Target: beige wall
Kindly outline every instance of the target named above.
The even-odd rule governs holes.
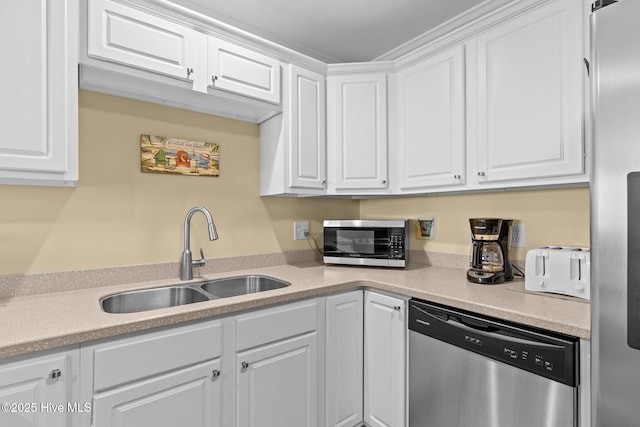
[[[379,199],[362,201],[360,207],[361,218],[399,217],[415,219],[419,216],[437,216],[436,240],[418,240],[414,237],[411,243],[412,249],[423,249],[429,251],[465,254],[470,254],[470,229],[468,219],[474,217],[489,217],[508,218],[525,225],[526,249],[514,249],[512,259],[524,259],[528,249],[544,245],[589,246],[589,191],[586,187],[569,189],[514,191],[421,197],[394,199]]]
[[[199,214],[193,217],[192,250],[203,247],[208,258],[308,249],[308,242],[292,240],[294,220],[310,220],[312,234],[320,237],[322,218],[416,217],[420,215],[438,216],[437,240],[412,242],[413,249],[468,254],[469,248],[468,218],[475,216],[510,217],[525,223],[528,248],[548,243],[583,246],[589,244],[588,189],[577,189],[364,200],[301,199],[259,196],[259,129],[257,125],[89,92],[80,91],[80,180],[77,188],[0,186],[0,274],[36,273],[177,261],[182,250],[184,217],[190,207],[201,204],[211,210],[220,235],[219,241],[209,242],[206,237],[204,218]],[[139,162],[139,136],[141,132],[220,143],[220,178],[205,178],[141,174]],[[524,250],[514,256],[523,259]]]
[[[259,130],[258,125],[89,92],[81,91],[79,104],[80,180],[76,189],[21,186],[0,186],[0,274],[49,272],[128,265],[178,261],[183,247],[183,224],[186,213],[192,206],[203,205],[211,211],[220,236],[216,242],[208,242],[204,217],[198,213],[192,220],[192,250],[196,253],[201,246],[208,258],[277,252],[310,248],[307,241],[293,241],[293,221],[298,219],[311,220],[311,232],[319,232],[324,217],[358,217],[358,201],[281,198],[260,198],[259,193]],[[221,176],[217,178],[141,174],[139,160],[139,136],[141,132],[220,143]]]

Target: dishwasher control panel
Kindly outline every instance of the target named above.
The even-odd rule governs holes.
[[[491,319],[460,310],[412,299],[409,305],[409,330],[428,336],[461,348],[574,387],[578,380],[577,370],[578,362],[578,339],[507,322],[496,319]]]

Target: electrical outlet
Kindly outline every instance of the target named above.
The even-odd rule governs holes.
[[[525,225],[522,223],[512,224],[512,230],[511,247],[516,248],[521,248],[526,247],[526,242]]]
[[[294,222],[294,240],[306,240],[308,239],[309,229],[309,222],[307,221],[298,221]]]

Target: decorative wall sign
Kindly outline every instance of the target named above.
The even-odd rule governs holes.
[[[210,176],[215,177],[219,176],[219,144],[175,138],[140,134],[140,145],[141,171],[147,173],[154,173],[199,176]]]

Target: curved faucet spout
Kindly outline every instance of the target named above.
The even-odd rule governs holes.
[[[207,218],[209,238],[212,241],[218,239],[217,231],[210,212],[205,207],[196,206],[189,210],[186,216],[184,224],[184,249],[182,255],[180,267],[180,276],[181,280],[191,280],[193,277],[193,266],[201,266],[205,264],[204,256],[201,249],[202,259],[193,261],[190,249],[190,222],[192,217],[195,213],[200,212]]]

